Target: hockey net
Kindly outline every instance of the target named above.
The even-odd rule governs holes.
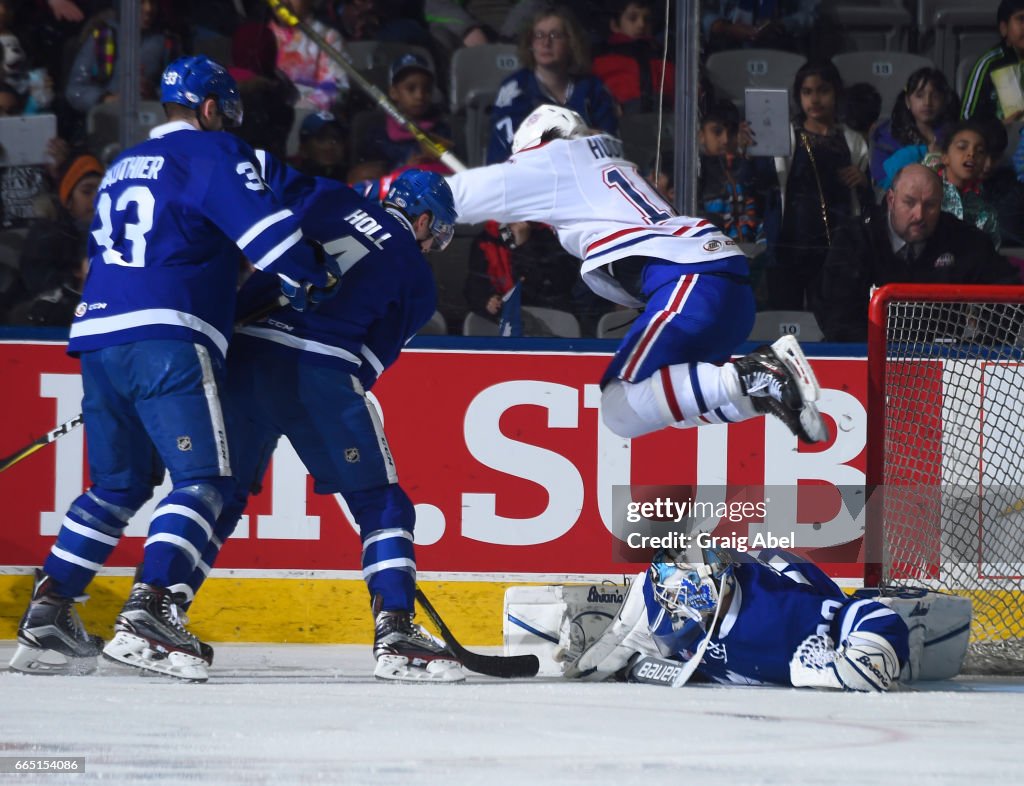
[[[979,673],[1024,673],[1024,351],[1024,287],[1004,287],[900,284],[883,287],[872,295],[869,326],[868,479],[872,487],[866,534],[865,584],[887,591],[917,585],[968,596],[973,606],[971,641],[964,670]]]

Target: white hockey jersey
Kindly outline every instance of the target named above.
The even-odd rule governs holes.
[[[592,290],[611,301],[630,307],[643,307],[643,303],[625,291],[603,267],[614,260],[635,256],[651,257],[687,265],[701,265],[703,269],[734,269],[730,266],[707,264],[742,254],[737,244],[704,219],[681,216],[641,177],[635,165],[624,158],[621,141],[605,134],[570,140],[557,140],[522,151],[503,163],[469,170],[447,178],[454,195],[458,220],[463,223],[527,221],[542,222],[553,226],[564,249],[582,260],[581,276]]]

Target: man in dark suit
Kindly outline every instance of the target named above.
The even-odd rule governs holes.
[[[867,214],[856,218],[836,230],[822,273],[820,306],[816,314],[827,341],[865,341],[867,336],[868,306],[871,288],[894,282],[969,284],[1020,284],[1017,270],[998,253],[985,233],[940,210],[942,198],[942,182],[933,171],[919,164],[910,164],[897,173],[883,203]]]

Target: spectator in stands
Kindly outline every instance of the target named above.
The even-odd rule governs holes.
[[[1020,80],[1019,65],[1024,56],[1024,0],[1001,0],[997,9],[997,24],[1001,40],[999,44],[984,53],[978,58],[969,75],[965,88],[960,113],[962,119],[998,117],[1007,125],[1024,117],[1024,110],[1014,107],[1007,110],[1001,105],[992,75],[1004,68],[1011,68],[1010,73],[1014,79]]]
[[[537,106],[548,103],[567,107],[579,113],[590,126],[614,134],[618,131],[616,103],[602,81],[588,72],[590,64],[587,41],[576,19],[567,9],[556,6],[543,8],[523,30],[519,42],[519,60],[524,67],[512,74],[501,83],[491,117],[491,135],[486,157],[487,163],[499,163],[509,158],[511,142],[515,129]]]
[[[277,40],[270,26],[262,22],[246,22],[239,26],[232,35],[232,63],[227,69],[237,82],[244,109],[242,125],[235,132],[256,149],[266,150],[282,161],[287,157],[287,143],[295,115],[294,106],[299,98],[298,90],[288,77],[277,66]]]
[[[22,99],[20,95],[14,87],[4,81],[0,81],[0,117],[11,117],[21,115]]]
[[[819,0],[703,0],[701,22],[706,54],[720,50],[752,47],[778,49],[800,52],[807,51],[806,38],[816,23]]]
[[[88,269],[88,256],[83,246],[80,252],[79,263],[67,271],[59,285],[12,305],[6,317],[7,324],[37,327],[69,327],[81,298],[81,292]]]
[[[347,148],[348,130],[340,120],[331,113],[321,112],[308,115],[301,124],[299,136],[300,144],[299,154],[292,166],[307,175],[329,178],[346,183],[347,168]]]
[[[674,179],[675,173],[674,154],[669,150],[664,150],[659,157],[656,153],[651,157],[647,165],[641,173],[648,182],[671,204],[675,204],[675,196]]]
[[[672,109],[674,92],[674,66],[670,59],[666,62],[662,57],[662,46],[652,38],[652,0],[610,0],[609,5],[609,21],[610,35],[599,48],[593,60],[593,74],[603,81],[623,112],[648,112],[657,108],[659,96],[665,108]]]
[[[698,185],[699,215],[711,221],[728,236],[739,242],[754,243],[759,239],[762,227],[761,211],[757,202],[753,168],[749,160],[737,153],[737,141],[739,129],[739,114],[734,104],[729,101],[715,103],[701,119],[698,134],[700,153],[700,169]]]
[[[34,219],[40,217],[41,206],[60,174],[69,154],[69,144],[57,136],[47,142],[46,160],[37,163],[0,165],[0,230],[25,227]],[[16,116],[24,114],[24,100],[12,86],[0,81],[0,116]],[[0,137],[0,151],[3,147],[3,139]]]
[[[265,150],[283,161],[287,156],[287,141],[294,121],[295,111],[292,104],[295,94],[294,86],[286,79],[269,78],[264,76],[254,76],[238,81],[238,88],[244,109],[242,125],[234,131],[254,148]]]
[[[978,122],[967,120],[959,123],[951,129],[941,148],[941,155],[936,158],[933,168],[942,179],[943,186],[942,211],[950,213],[988,234],[994,245],[998,250],[1001,240],[996,212],[984,199],[981,188],[985,172],[990,170],[985,130]]]
[[[401,113],[446,148],[451,148],[452,131],[442,108],[433,101],[435,82],[434,71],[426,59],[419,54],[409,53],[395,60],[389,68],[389,97]],[[359,162],[381,162],[386,172],[404,166],[413,166],[432,159],[408,130],[383,111],[375,109],[355,143],[354,159]],[[451,174],[445,167],[442,174]]]
[[[296,107],[312,108],[320,111],[341,111],[349,88],[348,76],[344,70],[315,44],[302,30],[279,23],[276,19],[269,24],[277,42],[277,66],[295,85],[300,93]],[[291,0],[291,6],[296,16],[304,21],[332,47],[337,50],[344,50],[341,33],[313,17],[313,0]]]
[[[892,177],[885,169],[885,161],[900,149],[911,146],[916,149],[901,154],[901,166],[912,161],[922,161],[927,151],[938,151],[945,134],[956,121],[958,107],[956,95],[942,71],[926,66],[912,73],[892,108],[890,118],[879,124],[871,135],[871,179],[876,186],[887,189]]]
[[[840,114],[846,126],[860,134],[867,143],[881,113],[882,97],[875,86],[867,82],[857,82],[845,88]]]
[[[981,179],[981,195],[985,203],[996,213],[1000,238],[999,246],[1024,246],[1024,184],[1018,182],[1013,163],[1013,155],[1003,158],[1009,144],[1008,128],[996,118],[976,118],[971,121],[978,124],[984,132],[988,157]]]
[[[20,256],[19,267],[23,293],[29,298],[59,288],[75,278],[79,270],[83,252],[93,214],[95,196],[105,169],[93,155],[79,155],[72,160],[61,175],[57,192],[57,198],[51,206],[50,216],[32,223]]]
[[[821,292],[814,309],[827,341],[866,341],[869,294],[872,287],[897,282],[983,284],[1020,284],[1017,272],[997,251],[985,233],[942,210],[942,183],[937,174],[921,164],[909,164],[897,174],[884,202],[862,216],[851,218],[838,227],[821,276]]]
[[[590,44],[595,44],[603,40],[607,34],[607,23],[601,13],[595,13],[595,6],[600,7],[599,3],[587,0],[514,0],[501,23],[499,32],[502,39],[508,41],[516,41],[527,27],[533,24],[536,15],[556,2],[560,7],[574,17],[582,34]]]
[[[426,0],[425,9],[430,31],[435,41],[441,45],[448,56],[460,46],[469,47],[498,41],[497,31],[474,16],[462,4],[453,0]]]
[[[118,100],[122,77],[117,48],[118,26],[117,9],[103,12],[93,18],[88,25],[89,31],[73,62],[66,90],[66,97],[72,108],[83,115],[99,103]],[[141,32],[141,40],[138,54],[141,73],[140,84],[140,97],[145,100],[158,100],[161,73],[166,66],[181,55],[182,49],[178,36],[166,30],[162,24],[156,0],[139,0],[139,21]]]
[[[498,324],[504,297],[518,282],[520,289],[521,305],[551,308],[573,313],[580,322],[583,334],[591,332],[599,315],[608,309],[608,304],[599,298],[591,297],[579,283],[578,262],[562,248],[551,228],[541,223],[515,222],[507,225],[513,241],[509,244],[501,238],[498,225],[489,221],[475,239],[470,249],[464,293],[469,310]],[[525,334],[536,334],[527,316],[524,320]]]
[[[14,30],[16,6],[13,0],[0,0],[0,79],[15,88],[22,96],[27,98],[28,90],[28,60],[21,42]]]
[[[410,44],[432,49],[433,45],[425,14],[425,3],[421,0],[341,0],[325,10],[325,20],[340,31],[345,41],[380,41]]]
[[[779,225],[777,238],[768,237],[769,260],[766,278],[769,308],[785,310],[814,310],[818,279],[826,255],[833,242],[832,231],[850,217],[860,214],[862,206],[874,202],[867,176],[868,158],[867,144],[859,134],[838,122],[837,112],[843,86],[838,72],[832,62],[809,62],[799,69],[794,80],[793,93],[799,106],[791,132],[792,156],[775,158],[781,204],[773,208],[782,217],[772,216],[772,227]]]

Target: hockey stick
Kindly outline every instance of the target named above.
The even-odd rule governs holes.
[[[534,655],[504,656],[492,656],[475,653],[465,649],[456,639],[421,589],[417,587],[415,594],[416,598],[439,631],[446,644],[467,669],[483,675],[502,678],[533,677],[539,672],[539,659]]]
[[[80,413],[53,429],[12,454],[0,460],[0,473],[24,459],[43,447],[70,432],[83,422],[83,415]]]
[[[306,22],[295,15],[291,8],[280,0],[266,0],[273,14],[284,26],[298,28],[331,59],[339,65],[360,89],[368,95],[393,119],[411,133],[414,138],[431,154],[455,172],[464,172],[468,168],[451,152],[431,138],[409,119],[390,101],[386,95],[370,82],[336,49],[332,46]]]
[[[34,440],[19,450],[0,460],[0,472],[4,471],[42,448],[74,430],[78,426],[83,423],[83,414],[79,413],[71,419],[59,425],[52,430]],[[279,295],[275,300],[239,321],[236,326],[243,326],[258,321],[277,310],[287,305],[288,301],[284,295]]]
[[[630,660],[625,669],[625,682],[647,684],[673,688],[675,679],[681,674],[685,664],[679,661],[641,653],[637,653]]]

